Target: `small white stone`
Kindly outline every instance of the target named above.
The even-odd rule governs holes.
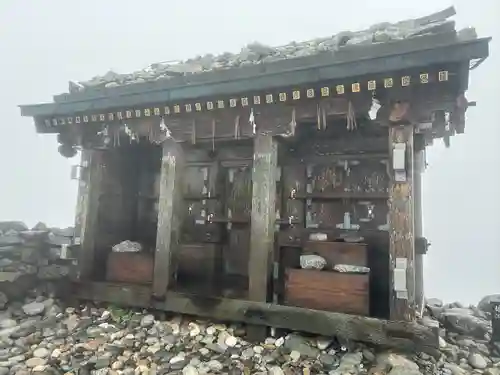
[[[210,354],[210,350],[206,348],[201,348],[200,347],[199,352],[202,356],[208,356]]]
[[[49,356],[50,352],[45,348],[36,348],[38,349],[34,350],[33,355],[35,357],[41,358],[45,358]]]
[[[290,357],[293,362],[297,362],[300,358],[300,352],[294,350],[290,353]]]
[[[55,359],[59,358],[61,356],[62,352],[60,349],[56,348],[56,350],[55,348],[51,354],[51,357]]]
[[[182,374],[185,375],[198,375],[199,373],[197,369],[193,366],[189,365],[185,367],[184,367],[182,371]]]
[[[332,342],[333,341],[327,338],[318,338],[316,344],[317,344],[317,348],[321,350],[326,350],[331,344]]]
[[[278,366],[273,366],[275,367],[271,367],[268,371],[268,374],[271,375],[284,375],[284,371]]]
[[[42,358],[39,358],[35,357],[27,360],[25,363],[27,367],[34,368],[38,366],[43,366],[46,364],[46,360]]]
[[[209,326],[206,330],[206,334],[210,336],[213,336],[216,332],[216,328],[212,326]]]
[[[25,304],[22,308],[25,314],[29,316],[33,316],[37,315],[42,314],[45,309],[45,305],[43,303],[37,302],[33,302],[31,303]]]
[[[476,369],[485,369],[488,365],[487,361],[486,360],[481,354],[477,353],[471,353],[469,357],[468,361],[471,366]]]
[[[272,337],[267,337],[269,338],[266,338],[264,343],[267,345],[274,345],[276,341],[276,339]]]
[[[185,356],[181,353],[179,353],[179,354],[170,359],[169,363],[172,364],[178,363],[183,361],[185,360]]]
[[[264,350],[263,347],[259,346],[254,346],[253,349],[254,353],[258,354],[262,354],[263,350]]]
[[[38,365],[40,366],[35,366],[32,371],[33,371],[33,373],[46,371],[47,367],[46,365]]]
[[[199,325],[193,322],[192,322],[188,324],[189,333],[191,337],[195,337],[201,334],[201,330],[199,326]]]
[[[222,370],[224,366],[218,361],[216,360],[212,360],[208,362],[207,365],[210,369],[210,370],[215,371],[220,371]]]
[[[227,347],[235,347],[237,343],[237,338],[231,335],[229,335],[225,340],[224,342]]]
[[[277,339],[276,340],[274,344],[276,347],[280,347],[284,344],[285,340],[285,338],[284,337],[280,337]]]
[[[448,345],[446,341],[441,337],[439,335],[439,348],[442,349],[447,347]]]
[[[124,367],[124,363],[120,361],[116,361],[112,364],[111,368],[114,370],[120,370]]]

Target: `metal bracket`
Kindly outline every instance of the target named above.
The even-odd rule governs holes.
[[[418,254],[427,254],[428,249],[431,244],[428,241],[425,237],[416,237],[415,240],[415,253]]]

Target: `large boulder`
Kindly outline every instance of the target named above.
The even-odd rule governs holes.
[[[491,304],[492,302],[496,302],[500,303],[500,294],[491,294],[493,295],[488,295],[482,298],[478,304],[478,309],[484,312],[491,313],[492,313],[491,307],[492,305]]]

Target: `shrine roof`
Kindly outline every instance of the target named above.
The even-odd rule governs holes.
[[[21,105],[21,115],[36,117],[65,115],[72,113],[166,102],[183,101],[215,95],[227,95],[294,85],[298,86],[319,82],[448,63],[481,60],[487,57],[489,38],[478,38],[473,28],[455,31],[455,22],[448,19],[455,14],[454,8],[450,7],[440,12],[424,17],[393,23],[382,23],[358,32],[342,32],[335,35],[303,42],[294,42],[278,47],[270,47],[257,43],[250,44],[236,54],[228,53],[217,56],[209,55],[201,56],[181,62],[155,63],[142,70],[126,74],[111,72],[87,81],[69,83],[69,92],[54,96],[52,103]]]

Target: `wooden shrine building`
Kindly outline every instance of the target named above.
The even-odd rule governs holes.
[[[22,115],[32,117],[39,133],[58,133],[61,155],[72,156],[82,150],[76,238],[79,274],[74,283],[78,297],[249,323],[249,333],[259,339],[268,327],[291,329],[403,347],[431,348],[438,343],[435,332],[416,323],[423,300],[422,257],[427,249],[421,222],[421,177],[425,164],[425,148],[438,138],[449,144],[451,136],[464,132],[466,109],[473,104],[465,99],[470,72],[488,56],[489,38],[478,38],[473,29],[455,31],[453,7],[427,17],[390,24],[381,24],[357,33],[345,32],[331,37],[273,48],[254,43],[237,54],[208,55],[178,63],[154,64],[142,71],[129,74],[109,73],[86,82],[70,83],[69,93],[54,96],[52,103],[21,106]],[[114,246],[128,240],[140,244],[140,252],[113,251]]]

